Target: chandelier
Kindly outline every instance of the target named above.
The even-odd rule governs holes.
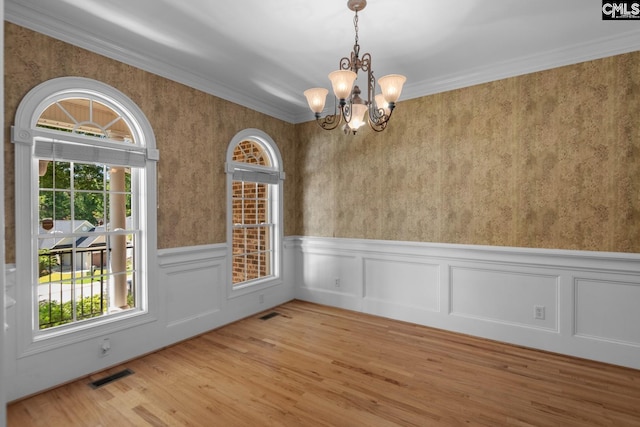
[[[336,101],[333,114],[321,117],[325,104],[328,90],[324,88],[316,88],[308,89],[304,93],[310,108],[315,114],[316,121],[324,130],[334,130],[344,120],[345,124],[343,128],[345,134],[351,132],[355,135],[359,128],[367,122],[373,130],[379,132],[385,129],[401,93],[402,87],[406,80],[405,76],[394,74],[383,76],[377,82],[381,89],[381,93],[374,95],[376,88],[376,82],[371,65],[371,55],[367,52],[360,57],[360,47],[358,43],[358,11],[362,11],[366,5],[366,0],[348,0],[347,5],[349,9],[355,12],[354,22],[355,36],[355,43],[350,57],[343,57],[340,61],[338,70],[331,72],[328,76],[331,82]],[[367,100],[360,98],[361,91],[358,85],[354,85],[359,70],[367,73]]]

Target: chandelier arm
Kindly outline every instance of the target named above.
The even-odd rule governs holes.
[[[342,107],[341,108],[341,114],[346,124],[350,124],[352,117],[352,104],[350,100],[349,102]]]
[[[372,129],[377,132],[381,132],[386,128],[395,108],[395,103],[390,103],[388,107],[390,113],[386,114],[382,108],[378,109],[380,114],[377,119],[378,120],[372,121],[374,120],[369,120],[369,124]]]
[[[328,115],[324,117],[320,117],[318,113],[316,119],[317,123],[322,129],[327,130],[332,130],[339,126],[342,120],[342,115],[338,114]]]
[[[342,105],[339,106],[338,100],[334,96],[334,110],[333,114],[328,114],[324,117],[321,117],[320,113],[316,113],[315,117],[318,124],[322,129],[328,130],[332,130],[339,126],[342,121]]]
[[[363,56],[363,62],[365,65],[367,67],[362,69],[367,71],[368,81],[368,93],[367,100],[368,112],[370,127],[381,122],[380,119],[384,117],[384,109],[377,107],[375,100],[375,94],[376,80],[373,73],[371,66],[371,57],[368,53]]]
[[[388,120],[386,120],[379,124],[375,124],[370,121],[369,122],[369,127],[376,132],[381,132],[385,130],[387,126],[388,122]]]
[[[363,71],[370,72],[372,73],[371,64],[372,61],[370,53],[366,53],[362,55],[362,59],[360,60],[359,61],[359,68],[363,70]]]
[[[363,64],[366,60],[366,69],[364,68],[362,69],[367,71],[367,84],[368,88],[367,97],[367,103],[370,108],[375,104],[375,92],[376,80],[374,76],[373,72],[370,66],[371,64],[371,59],[369,54],[365,54],[363,58]]]
[[[375,120],[370,119],[368,121],[370,128],[377,132],[383,131],[387,126],[392,113],[390,112],[387,116],[382,109],[378,109],[380,114]]]
[[[352,63],[351,59],[347,57],[342,57],[339,63],[339,69],[342,70],[349,70],[353,71],[352,68]]]

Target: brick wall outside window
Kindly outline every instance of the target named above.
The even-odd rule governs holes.
[[[269,213],[270,198],[269,184],[234,180],[232,184],[232,210],[233,220],[232,243],[232,281],[234,285],[272,275],[271,267],[273,250],[271,246],[273,229]],[[243,141],[236,146],[232,161],[269,166],[269,157],[259,145],[251,141]]]

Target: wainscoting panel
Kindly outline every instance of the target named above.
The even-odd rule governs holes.
[[[359,279],[359,273],[358,269],[359,263],[354,256],[350,255],[336,254],[331,254],[316,252],[310,252],[303,258],[302,275],[304,281],[305,287],[320,291],[327,291],[350,295],[355,295],[360,293]]]
[[[640,254],[615,253],[388,241],[307,237],[288,237],[287,244],[295,253],[295,294],[296,298],[510,343],[640,369],[640,282]],[[335,285],[335,278],[340,278],[340,286]]]
[[[224,283],[223,279],[224,266],[220,262],[224,262],[224,258],[217,262],[212,261],[196,265],[191,264],[188,269],[175,268],[166,272],[170,285],[167,289],[167,319],[169,327],[181,322],[189,321],[195,318],[212,314],[220,310],[220,306],[224,289],[220,285]]]
[[[558,332],[557,312],[559,281],[558,276],[495,269],[452,266],[450,276],[451,304],[450,315],[460,316],[521,326],[547,329],[554,332]],[[536,317],[535,307],[540,310],[540,315]]]
[[[640,285],[639,281],[623,281],[623,277],[616,281],[611,281],[583,278],[575,278],[575,299],[576,303],[575,322],[575,333],[577,337],[615,342],[640,347]]]
[[[440,310],[439,283],[439,265],[412,261],[369,258],[364,258],[364,296],[367,300],[397,305],[436,312]]]
[[[226,246],[221,246],[188,247],[160,253],[159,262],[162,271],[166,276],[166,300],[167,326],[172,327],[178,324],[214,314],[219,311],[223,300],[226,262]]]

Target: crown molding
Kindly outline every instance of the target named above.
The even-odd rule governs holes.
[[[51,37],[146,71],[177,82],[256,111],[293,124],[296,116],[289,111],[282,110],[248,95],[240,93],[221,82],[210,78],[205,78],[175,64],[169,64],[163,61],[140,52],[136,52],[90,33],[78,29],[60,20],[44,15],[40,12],[27,6],[19,4],[8,0],[5,4],[5,20]]]
[[[640,50],[640,29],[618,35],[549,51],[539,54],[526,56],[469,70],[443,78],[438,77],[407,84],[403,89],[402,98],[406,100],[462,88],[503,79],[537,72],[636,51]]]
[[[5,4],[5,19],[10,22],[130,65],[172,80],[289,123],[300,123],[314,120],[314,115],[307,109],[303,111],[295,105],[289,110],[285,110],[238,91],[215,79],[205,78],[175,64],[170,64],[140,52],[136,52],[94,35],[77,29],[66,23],[44,15],[36,10],[8,0]],[[617,35],[550,51],[480,67],[444,77],[440,76],[408,83],[403,88],[402,100],[412,99],[507,78],[640,50],[640,29]]]

